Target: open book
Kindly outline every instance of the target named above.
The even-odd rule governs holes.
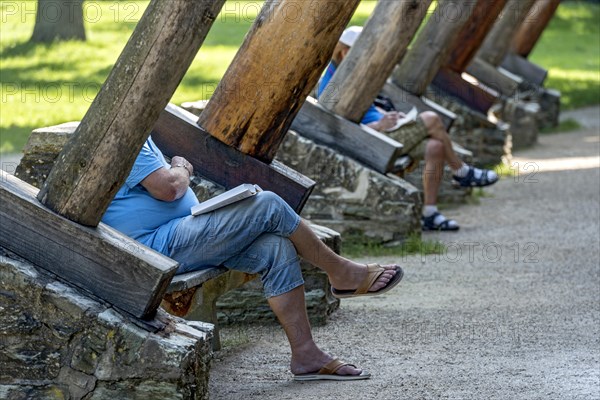
[[[252,184],[242,184],[221,194],[192,207],[191,210],[191,214],[195,216],[213,211],[249,197],[255,195],[263,190],[258,185]]]
[[[395,126],[389,129],[386,129],[386,132],[392,132],[398,129],[402,126],[410,122],[415,122],[418,115],[418,110],[414,107],[403,117],[399,118]]]

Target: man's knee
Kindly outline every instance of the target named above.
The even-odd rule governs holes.
[[[445,128],[441,119],[435,112],[429,111],[425,111],[419,115],[426,127],[430,135],[434,137],[441,132],[445,134]]]

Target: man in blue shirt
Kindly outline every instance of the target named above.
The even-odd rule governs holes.
[[[441,214],[437,207],[437,199],[445,163],[449,165],[453,172],[453,179],[462,187],[481,187],[493,184],[499,179],[495,172],[476,168],[463,163],[453,150],[452,142],[439,116],[433,112],[425,112],[420,114],[416,121],[407,124],[395,129],[398,121],[403,115],[395,111],[387,112],[379,110],[372,104],[362,119],[361,123],[386,134],[403,144],[403,148],[413,161],[425,159],[425,169],[423,175],[424,197],[424,206],[421,220],[423,230],[458,230],[459,226],[456,221],[448,219]],[[337,68],[346,56],[362,31],[362,27],[353,26],[345,30],[336,47],[331,61],[319,83],[317,94],[320,102],[335,101],[335,88],[327,87]]]
[[[338,255],[322,243],[313,232],[281,198],[272,192],[261,192],[254,196],[206,214],[192,216],[190,208],[199,203],[189,186],[194,167],[182,157],[173,157],[169,165],[150,137],[145,143],[124,185],[120,189],[103,217],[103,222],[180,263],[179,273],[220,265],[245,272],[260,275],[268,302],[284,328],[292,349],[291,370],[296,380],[353,380],[370,378],[368,373],[350,364],[341,362],[319,349],[313,340],[305,306],[303,281],[298,255],[325,271],[328,275],[334,296],[342,298],[385,293],[397,285],[402,278],[402,269],[396,265],[359,264]]]

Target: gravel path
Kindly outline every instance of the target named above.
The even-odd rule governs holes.
[[[487,191],[479,206],[463,206],[446,212],[462,224],[459,233],[429,234],[425,238],[435,238],[448,244],[448,252],[438,256],[412,256],[400,261],[407,275],[400,289],[383,296],[345,301],[326,326],[314,330],[316,341],[329,352],[356,363],[374,374],[371,380],[347,383],[294,383],[288,371],[289,348],[279,327],[234,327],[225,329],[223,335],[228,346],[216,355],[211,374],[211,395],[213,399],[304,399],[562,399],[600,399],[600,107],[565,113],[564,118],[576,118],[586,128],[574,133],[544,135],[534,149],[517,153],[512,164],[521,171],[516,178],[506,178]],[[395,261],[382,258],[379,262]]]

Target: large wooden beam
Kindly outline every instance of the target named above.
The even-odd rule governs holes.
[[[331,56],[338,39],[358,6],[360,0],[267,0],[244,42],[197,123],[213,136],[244,153],[268,162],[273,159],[287,131],[307,96],[314,87]]]
[[[367,127],[363,127],[325,109],[314,98],[309,97],[293,122],[291,129],[297,132],[301,135],[321,144],[326,145],[366,165],[379,172],[384,174],[393,170],[395,162],[401,154],[403,145],[385,135]]]
[[[469,20],[462,29],[455,37],[454,43],[452,47],[451,54],[445,67],[458,73],[464,72],[473,59],[483,43],[484,39],[488,34],[502,11],[506,5],[507,0],[486,0],[482,1],[478,1]]]
[[[509,77],[501,72],[494,66],[477,57],[469,66],[466,71],[469,74],[488,87],[504,96],[511,96],[515,94],[519,88],[522,79],[516,76]]]
[[[72,220],[88,226],[96,226],[120,187],[124,182],[151,128],[171,97],[196,54],[225,0],[171,1],[153,0],[142,17],[109,76],[78,128],[74,137],[63,150],[38,196],[41,202],[51,209]]]
[[[265,190],[269,190],[278,194],[293,208],[299,213],[315,186],[315,182],[282,164],[276,161],[268,164],[244,154],[213,137],[196,124],[196,116],[176,106],[170,104],[160,115],[151,133],[153,140],[166,155],[171,157],[175,155],[184,156],[194,167],[194,171],[207,179],[224,186],[229,189],[243,183],[256,183]]]
[[[499,93],[470,83],[463,79],[460,74],[448,68],[442,68],[435,77],[432,83],[434,88],[442,90],[443,95],[447,94],[456,98],[462,102],[468,107],[485,115],[488,111],[498,100]],[[435,102],[435,92],[432,98]]]
[[[474,4],[472,0],[439,0],[437,8],[410,48],[403,60],[394,71],[391,77],[392,82],[403,89],[417,96],[422,96],[442,65],[448,61],[456,35],[462,30],[469,21],[472,14],[476,7],[483,8],[483,1],[481,0]]]
[[[402,60],[409,44],[425,16],[432,0],[397,0],[395,1],[379,1],[373,12],[367,21],[363,31],[355,44],[339,66],[320,99],[323,106],[333,112],[351,121],[359,123],[392,72],[395,65]],[[334,101],[323,101],[330,98]]]
[[[523,78],[524,80],[541,87],[548,75],[548,71],[545,69],[531,62],[522,56],[512,53],[508,53],[501,65],[501,67],[510,72]]]
[[[127,312],[141,318],[152,318],[163,297],[178,266],[176,262],[146,247],[104,224],[100,224],[97,228],[87,228],[73,222],[45,208],[36,198],[38,190],[32,186],[0,170],[0,245],[33,263]]]
[[[511,46],[511,51],[520,56],[526,58],[528,57],[539,40],[543,32],[554,15],[560,3],[560,0],[537,0],[532,9],[530,18],[528,18],[521,24],[512,41]]]
[[[492,29],[485,39],[477,55],[482,60],[496,67],[499,66],[509,52],[512,41],[522,23],[530,16],[530,12],[536,0],[508,0],[508,1],[499,20],[494,25]]]

